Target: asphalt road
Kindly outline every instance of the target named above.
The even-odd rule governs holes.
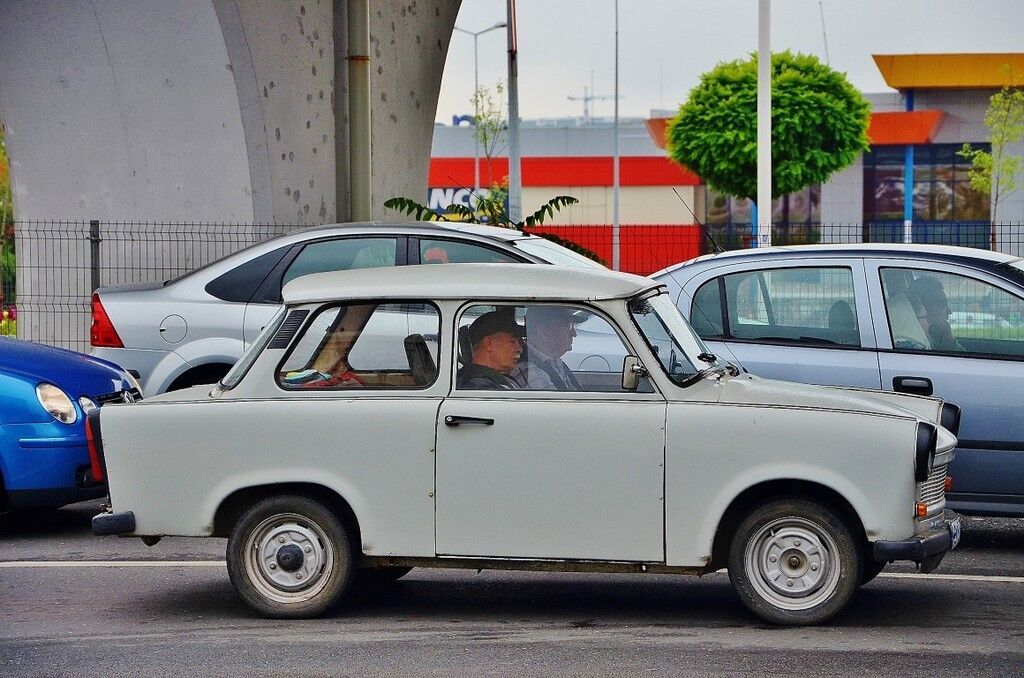
[[[826,627],[781,629],[762,625],[739,604],[724,573],[701,578],[660,575],[597,575],[416,570],[392,587],[355,595],[344,608],[321,620],[294,622],[256,619],[235,595],[222,562],[224,540],[166,539],[151,548],[134,539],[95,538],[87,531],[95,503],[40,515],[0,515],[0,675],[37,676],[104,675],[418,675],[895,675],[1024,676],[1024,520],[965,518],[963,543],[931,577],[909,576],[910,567],[895,568],[863,588],[846,612]]]

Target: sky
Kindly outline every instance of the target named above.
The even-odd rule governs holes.
[[[1024,51],[1024,0],[772,0],[771,7],[772,51],[788,49],[815,55],[828,63],[864,92],[889,92],[870,55],[890,54]],[[652,109],[677,109],[701,75],[720,62],[744,57],[757,48],[757,0],[619,0],[620,117],[648,117]],[[593,93],[610,98],[593,102],[592,115],[609,117],[613,114],[615,0],[518,0],[516,4],[519,47],[519,106],[522,119],[583,115],[583,104],[567,97],[581,97],[593,78]],[[452,115],[472,113],[471,99],[474,79],[473,37],[457,31],[452,38],[442,82],[436,120],[451,125]],[[507,40],[504,28],[478,36],[480,85],[490,87],[507,77]],[[506,0],[463,0],[456,26],[476,33],[506,19]]]

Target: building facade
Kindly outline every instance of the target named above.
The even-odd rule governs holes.
[[[939,242],[991,248],[1024,255],[1024,189],[1001,196],[996,211],[995,196],[972,189],[967,174],[970,164],[959,152],[965,143],[974,148],[989,149],[990,133],[984,122],[992,93],[1024,79],[1024,54],[945,54],[941,55],[875,55],[875,61],[893,92],[867,95],[873,110],[868,134],[872,148],[827,182],[775,200],[772,208],[773,240],[786,243],[889,241]],[[673,111],[653,111],[649,120],[629,119],[620,122],[620,268],[642,274],[710,250],[717,244],[728,248],[752,246],[750,201],[713,193],[698,177],[666,159],[664,130]],[[522,121],[523,212],[528,214],[554,195],[565,194],[580,198],[580,204],[556,214],[547,229],[611,259],[613,130],[609,121]],[[474,141],[471,126],[436,126],[427,200],[437,210],[454,201],[472,207]],[[481,186],[502,182],[508,171],[504,150],[496,158],[481,158]],[[1008,146],[1007,153],[1024,156],[1024,142]],[[909,197],[903,186],[912,185]]]

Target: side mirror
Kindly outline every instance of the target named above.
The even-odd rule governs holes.
[[[629,355],[624,358],[621,384],[624,391],[634,391],[638,388],[639,380],[644,377],[648,377],[648,371],[643,366],[638,357]]]

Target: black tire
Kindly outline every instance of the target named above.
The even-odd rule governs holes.
[[[781,625],[811,625],[824,622],[838,613],[849,603],[861,582],[863,563],[863,550],[851,527],[832,509],[819,502],[796,498],[772,500],[754,509],[738,526],[730,546],[728,570],[733,587],[740,599],[755,615],[768,622]]]
[[[865,559],[864,566],[862,571],[861,582],[862,586],[870,582],[882,572],[888,563],[875,561],[874,559],[869,557]]]
[[[355,586],[362,588],[372,588],[383,587],[392,584],[411,571],[412,567],[389,566],[376,568],[366,568],[358,570],[355,577]]]
[[[273,618],[310,618],[318,616],[342,598],[352,585],[355,569],[351,535],[332,511],[320,503],[306,497],[285,495],[264,499],[245,511],[232,530],[227,545],[227,565],[230,579],[243,600],[261,615]]]

